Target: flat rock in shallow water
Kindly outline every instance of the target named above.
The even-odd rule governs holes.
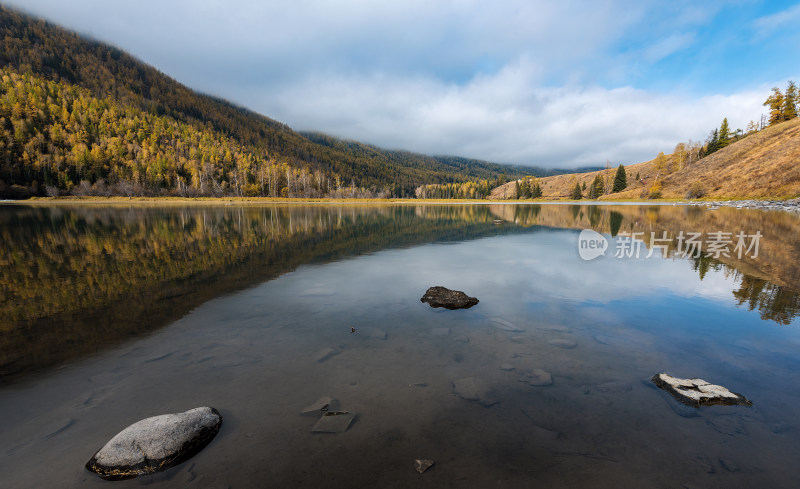
[[[536,368],[528,372],[524,373],[519,379],[520,382],[524,382],[532,386],[548,386],[553,383],[551,374],[543,369]]]
[[[315,363],[321,363],[337,355],[338,355],[339,351],[333,348],[328,347],[320,351],[315,359]]]
[[[303,409],[301,413],[303,415],[316,416],[331,411],[336,411],[339,406],[338,401],[328,396],[320,398],[314,403]]]
[[[663,372],[652,377],[651,380],[654,384],[668,392],[684,404],[695,407],[715,405],[742,405],[751,406],[753,403],[741,395],[730,391],[726,388],[718,385],[711,384],[702,379],[684,379],[673,377]]]
[[[324,414],[312,429],[312,433],[341,433],[347,431],[350,425],[355,418],[355,413],[344,411],[332,411]]]
[[[471,401],[476,401],[485,407],[490,407],[498,402],[490,396],[491,386],[485,381],[477,377],[469,377],[456,380],[453,383],[453,392],[459,397],[464,400]]]
[[[470,308],[479,302],[477,298],[468,296],[462,291],[451,290],[441,286],[435,286],[429,288],[420,300],[427,303],[433,308],[442,307],[453,310]]]
[[[492,326],[501,330],[508,332],[521,332],[526,331],[511,322],[500,318],[494,317],[489,319]]]
[[[98,451],[86,464],[86,468],[108,480],[126,479],[163,470],[183,462],[200,452],[216,435],[222,422],[222,417],[216,409],[208,407],[200,407],[181,413],[162,415],[144,419],[129,426],[115,436]]]

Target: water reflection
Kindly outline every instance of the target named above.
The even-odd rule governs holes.
[[[704,253],[696,258],[689,257],[693,267],[702,281],[710,269],[727,271],[740,285],[733,295],[737,303],[759,311],[762,317],[787,326],[800,312],[800,261],[795,257],[800,256],[800,217],[791,213],[723,208],[711,211],[698,206],[632,206],[628,205],[608,206],[553,205],[507,206],[491,206],[494,215],[523,226],[541,225],[559,228],[590,229],[616,237],[621,232],[638,233],[647,250],[653,247],[652,237],[659,239],[665,234],[670,239],[667,257],[677,259],[679,233],[699,233],[703,236],[718,232],[732,233],[728,256],[709,257]],[[734,253],[735,235],[741,231],[749,234],[757,231],[761,234],[758,256],[752,257],[753,253],[738,255]]]
[[[0,381],[100,350],[132,336],[157,329],[213,297],[274,278],[305,263],[325,262],[393,247],[409,246],[435,241],[457,241],[512,231],[492,224],[492,215],[486,207],[328,206],[213,207],[85,206],[0,206],[0,284]]]
[[[274,278],[305,263],[320,263],[394,247],[404,247],[439,241],[461,241],[499,234],[532,232],[546,228],[577,229],[590,228],[610,236],[641,231],[645,246],[651,247],[651,233],[675,236],[682,230],[708,233],[722,230],[730,232],[759,230],[763,235],[759,257],[701,257],[688,262],[702,280],[711,269],[725,271],[738,285],[731,298],[741,306],[759,310],[762,318],[787,325],[800,313],[800,264],[796,258],[800,248],[800,218],[785,213],[730,209],[709,211],[696,207],[650,206],[520,205],[499,204],[454,206],[159,206],[0,206],[0,332],[0,381],[89,354],[167,324],[211,298]],[[574,266],[564,267],[550,277],[549,288],[558,290],[559,277],[585,273]],[[657,267],[641,269],[645,280],[631,279],[635,282],[659,282]],[[623,272],[616,262],[598,280],[616,280]],[[572,235],[557,246],[575,246]],[[549,248],[540,249],[546,262]],[[492,223],[499,218],[504,225]]]
[[[4,295],[18,294],[1,304],[18,319],[3,322],[4,358],[18,358],[6,376],[72,359],[68,366],[0,388],[1,474],[8,487],[99,487],[106,484],[81,468],[94,451],[130,421],[207,404],[222,411],[226,424],[212,444],[188,463],[130,484],[156,487],[260,487],[266,479],[288,487],[413,487],[423,481],[433,486],[582,487],[591,479],[612,487],[795,487],[798,474],[792,463],[798,448],[799,395],[785,384],[799,368],[800,329],[777,324],[796,324],[791,274],[774,258],[792,254],[794,222],[774,213],[732,215],[733,226],[759,227],[765,235],[757,260],[688,260],[658,253],[649,259],[579,258],[578,231],[591,226],[610,239],[611,233],[715,229],[728,216],[684,208],[495,205],[490,206],[256,207],[2,207]],[[686,410],[646,379],[663,370],[681,377],[701,377],[745,394],[755,404],[750,408]],[[327,437],[310,432],[316,420],[299,415],[302,408],[325,395],[358,416],[349,431]],[[481,300],[474,308],[454,311],[431,308],[418,299],[433,284],[459,288]],[[410,463],[420,457],[436,459],[436,466],[420,479]],[[768,310],[765,322],[747,308]],[[78,362],[72,356],[105,349]],[[542,370],[553,382],[537,386]]]

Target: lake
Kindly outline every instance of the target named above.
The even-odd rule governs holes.
[[[464,205],[387,205],[17,204],[0,206],[0,486],[5,487],[324,487],[660,487],[669,488],[796,487],[800,472],[795,460],[800,448],[800,354],[800,216],[784,212],[691,206],[486,204]],[[193,459],[161,473],[120,482],[103,481],[82,467],[114,434],[139,419],[208,405],[217,408],[225,419],[217,437]],[[701,378],[747,396],[754,406],[687,407],[648,380],[660,371],[684,378]],[[323,395],[332,397],[357,417],[345,433],[311,433],[316,419],[299,413]],[[463,291],[481,301],[467,310],[433,308],[419,300],[428,288],[437,285]],[[433,459],[436,464],[422,475],[413,470],[414,459]],[[551,376],[548,386],[530,380],[543,371]]]

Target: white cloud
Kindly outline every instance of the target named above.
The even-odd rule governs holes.
[[[633,163],[653,158],[658,151],[670,151],[677,142],[703,137],[726,116],[733,127],[746,127],[747,122],[761,113],[764,89],[725,96],[688,97],[659,94],[627,87],[608,89],[600,87],[544,87],[537,83],[537,67],[523,59],[493,75],[483,75],[464,85],[449,84],[425,78],[407,78],[387,76],[311,77],[299,83],[289,85],[252,102],[297,128],[313,129],[394,148],[408,148],[429,153],[454,153],[496,161],[554,166],[601,165],[608,159],[615,163]]]
[[[782,28],[789,24],[797,24],[800,20],[800,3],[774,14],[758,18],[752,23],[758,35],[764,37],[775,34],[777,30]],[[789,26],[790,30],[793,27]]]

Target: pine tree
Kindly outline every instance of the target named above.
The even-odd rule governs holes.
[[[797,87],[794,82],[790,80],[788,84],[784,98],[783,113],[783,119],[787,121],[797,117],[797,106],[798,98]]]
[[[605,185],[605,181],[604,177],[599,174],[598,173],[593,184],[595,190],[596,198],[598,198],[602,195],[606,193],[605,190],[606,189]]]
[[[784,120],[783,108],[784,109],[785,98],[778,87],[773,87],[772,93],[762,105],[769,107],[770,111],[769,121],[769,125],[777,124]]]
[[[593,182],[589,188],[588,198],[592,199],[596,199],[603,195],[604,191],[604,183],[602,177],[598,173]]]
[[[714,129],[707,141],[707,144],[705,154],[706,155],[712,154],[714,152],[720,147],[718,146],[719,140],[719,134],[717,129]]]
[[[582,194],[580,185],[577,181],[576,184],[574,188],[570,197],[570,198],[574,200],[578,200],[582,199]]]
[[[612,193],[616,193],[624,190],[627,186],[627,175],[623,165],[621,163],[617,170],[613,184]]]
[[[719,130],[718,137],[717,148],[720,149],[725,147],[730,144],[731,135],[727,118],[724,118],[721,125]]]
[[[534,198],[538,198],[542,197],[542,192],[541,187],[538,181],[536,181],[533,186],[532,190],[532,194],[531,197]]]

